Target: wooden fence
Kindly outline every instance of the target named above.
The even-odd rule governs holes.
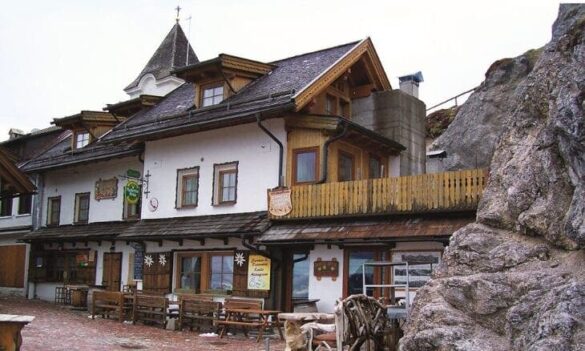
[[[458,171],[389,178],[385,178],[293,186],[291,190],[292,212],[285,216],[277,217],[271,215],[271,219],[313,218],[375,214],[410,213],[459,211],[476,209],[486,183],[487,172],[482,169],[471,169]]]

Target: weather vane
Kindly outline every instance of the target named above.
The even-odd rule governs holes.
[[[179,19],[180,11],[181,10],[180,6],[177,6],[175,10],[177,11],[176,22],[179,23]]]

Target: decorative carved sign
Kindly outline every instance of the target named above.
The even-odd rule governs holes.
[[[117,197],[118,183],[118,178],[114,177],[110,179],[99,179],[95,184],[95,200],[99,201],[103,199],[113,199]]]
[[[322,258],[318,258],[314,263],[314,275],[319,281],[323,277],[331,277],[333,281],[337,281],[336,280],[339,274],[339,262],[334,258],[330,261],[324,261],[320,259]]]
[[[273,216],[279,217],[284,216],[288,214],[292,211],[291,190],[287,188],[282,188],[278,189],[268,191],[269,205],[269,213]]]

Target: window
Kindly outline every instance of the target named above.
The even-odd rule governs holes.
[[[233,163],[219,164],[214,165],[214,199],[213,204],[215,205],[236,203],[237,197],[237,178],[238,162],[231,162]]]
[[[61,198],[59,197],[50,197],[48,200],[48,204],[47,225],[59,225],[60,217],[60,210]]]
[[[351,249],[346,251],[345,269],[347,273],[346,292],[346,296],[363,293],[363,264],[367,262],[378,261],[386,261],[389,257],[389,251],[380,248],[366,249]],[[389,274],[391,269],[377,268],[368,265],[365,276],[366,284],[389,284],[390,279]],[[367,295],[376,297],[386,296],[389,292],[380,292],[380,289],[368,288]]]
[[[181,266],[180,269],[180,279],[179,288],[182,289],[191,290],[195,293],[201,293],[201,272],[202,260],[200,255],[194,255],[189,257],[180,257]]]
[[[11,196],[11,192],[8,188],[7,184],[3,183],[1,184],[0,185],[0,216],[11,216],[12,214],[13,197]]]
[[[223,85],[217,85],[213,86],[205,87],[202,90],[202,97],[201,106],[203,107],[215,105],[220,103],[223,99]]]
[[[232,254],[228,254],[218,255],[215,254],[210,256],[210,268],[211,266],[210,275],[209,286],[211,290],[219,290],[224,291],[233,290],[233,283],[234,259]]]
[[[292,299],[309,299],[308,290],[310,271],[310,266],[307,254],[293,254],[292,279]]]
[[[90,193],[77,193],[75,199],[75,218],[74,223],[87,223],[88,221],[89,215]]]
[[[181,264],[176,268],[177,273],[176,288],[196,293],[208,292],[210,290],[226,292],[230,292],[233,290],[234,262],[233,252],[199,252],[183,253],[177,253],[178,262]]]
[[[20,195],[19,197],[19,201],[18,214],[31,214],[32,196],[31,194],[26,194],[28,195]]]
[[[56,282],[86,284],[95,284],[95,251],[85,250],[65,250],[57,251],[31,252],[34,264],[30,266],[31,273],[29,276],[33,281],[42,282]]]
[[[82,148],[87,145],[89,144],[89,138],[90,136],[88,132],[77,132],[75,138],[75,148],[78,149]]]
[[[382,170],[382,166],[380,158],[376,157],[377,156],[370,155],[369,160],[369,177],[370,179],[374,179],[383,177]]]
[[[338,181],[348,181],[355,180],[354,161],[354,155],[341,151],[339,151],[338,166]]]
[[[325,109],[325,113],[331,115],[335,115],[336,111],[337,100],[334,96],[326,94]]]
[[[198,203],[198,197],[199,167],[193,167],[195,168],[183,169],[177,171],[177,199],[176,204],[177,208],[196,207]]]
[[[318,149],[316,146],[315,148],[299,149],[293,150],[293,183],[296,184],[309,183],[316,182],[318,177]]]
[[[339,106],[340,115],[344,117],[349,119],[350,117],[350,104],[346,101],[342,99],[340,99]]]
[[[13,198],[10,196],[3,196],[0,202],[0,216],[11,216],[12,214],[12,210]]]

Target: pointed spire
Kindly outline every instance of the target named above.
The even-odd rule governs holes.
[[[182,7],[178,6],[177,7],[175,10],[177,11],[176,22],[178,25],[180,18],[180,12],[181,8]]]
[[[127,86],[124,90],[128,91],[138,86],[141,79],[147,74],[151,74],[158,80],[168,77],[174,69],[198,63],[199,61],[188,40],[180,24],[177,22],[166,36],[141,72],[136,79]]]

